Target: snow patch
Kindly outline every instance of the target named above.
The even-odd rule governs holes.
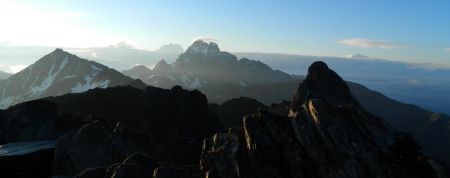
[[[10,96],[5,98],[1,100],[0,101],[0,109],[5,109],[10,106],[14,104],[15,102],[15,97]]]
[[[205,45],[195,45],[191,46],[191,50],[195,53],[199,53],[205,55],[207,54],[208,50],[208,46],[207,44]]]
[[[93,77],[91,76],[85,76],[84,79],[85,79],[85,83],[83,84],[82,85],[79,81],[76,86],[71,89],[72,93],[81,93],[87,91],[91,89],[98,88],[107,88],[111,81],[109,80],[102,81],[98,82],[93,82]]]
[[[67,76],[66,76],[60,79],[62,80],[75,78],[78,76],[73,75],[69,75]]]
[[[97,66],[93,64],[92,63],[91,67],[93,70],[102,71],[104,70],[102,69]]]
[[[199,79],[197,78],[188,86],[191,88],[196,88],[194,89],[201,87],[202,85]]]
[[[36,96],[41,94],[45,91],[51,86],[58,75],[66,65],[68,62],[68,57],[65,57],[64,59],[59,66],[56,72],[53,72],[55,68],[55,65],[53,64],[46,78],[40,85],[32,87],[31,90],[32,96]]]

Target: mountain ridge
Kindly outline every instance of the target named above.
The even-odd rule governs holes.
[[[3,108],[22,102],[49,96],[55,96],[67,93],[78,93],[86,91],[90,89],[99,87],[104,88],[112,86],[132,84],[138,87],[143,87],[144,85],[108,67],[98,63],[79,58],[75,55],[66,52],[59,48],[41,58],[33,64],[21,71],[11,76],[0,83],[0,107]]]
[[[200,164],[204,177],[244,177],[248,178],[259,177],[416,177],[447,177],[448,173],[443,170],[443,166],[436,161],[420,153],[418,143],[409,135],[395,132],[380,118],[366,111],[352,95],[349,88],[342,79],[323,62],[315,62],[309,67],[307,77],[299,86],[292,102],[288,107],[288,112],[284,114],[273,113],[267,110],[260,110],[242,118],[243,126],[230,128],[228,132],[218,133],[212,137],[205,139]]]

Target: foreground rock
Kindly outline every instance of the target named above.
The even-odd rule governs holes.
[[[188,91],[176,86],[169,90],[151,87],[142,90],[131,86],[103,89],[94,89],[84,93],[66,95],[27,102],[12,107],[0,112],[0,144],[14,142],[46,140],[57,139],[55,147],[52,171],[55,176],[73,176],[79,174],[84,176],[93,175],[124,175],[114,177],[134,177],[140,175],[153,175],[156,169],[160,178],[168,168],[179,169],[180,173],[192,175],[198,174],[198,163],[200,158],[203,139],[222,129],[216,118],[208,108],[206,97],[198,91]],[[130,162],[135,154],[146,155],[144,160],[149,160],[153,166],[150,168],[144,163],[135,164]]]
[[[54,140],[47,140],[49,141],[29,142],[13,143],[2,145],[0,145],[0,170],[2,177],[13,177],[17,178],[26,177],[50,177],[51,175],[54,147]]]
[[[381,119],[364,110],[361,106],[353,97],[349,89],[342,79],[323,62],[316,62],[310,66],[306,80],[300,86],[290,106],[288,115],[281,115],[262,110],[254,114],[245,117],[243,127],[232,128],[226,133],[219,133],[204,141],[200,166],[204,177],[236,178],[241,177],[249,178],[280,177],[379,177],[447,177],[445,169],[436,161],[420,154],[418,144],[408,134],[397,134]]]

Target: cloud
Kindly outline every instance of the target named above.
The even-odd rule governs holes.
[[[408,82],[409,85],[418,85],[421,83],[419,82],[415,79],[410,79]]]
[[[450,52],[450,48],[447,48],[444,50]]]
[[[95,28],[91,26],[87,26],[82,19],[85,17],[91,15],[81,11],[64,11],[56,9],[44,9],[37,7],[32,7],[21,2],[17,1],[0,1],[0,17],[1,27],[9,27],[7,28],[0,28],[0,41],[9,41],[14,44],[23,45],[49,46],[62,47],[83,47],[104,46],[115,43],[123,38],[115,32],[104,28]]]
[[[344,56],[348,58],[363,59],[369,59],[369,56],[364,55],[360,54],[352,54],[350,55]]]
[[[398,44],[390,42],[383,40],[373,40],[358,38],[347,38],[349,39],[344,39],[339,41],[339,43],[348,46],[362,48],[373,48],[390,49],[403,47],[403,45]]]
[[[18,64],[14,65],[10,65],[0,64],[0,71],[3,71],[14,74],[18,72],[19,72],[27,67],[26,65]]]
[[[110,47],[117,48],[122,48],[135,49],[134,45],[135,47],[134,43],[124,40],[125,41],[120,41],[117,43],[113,45],[108,46]]]
[[[10,66],[10,69],[12,73],[16,73],[26,68],[28,66],[24,65],[14,65]]]
[[[218,41],[218,40],[214,38],[208,37],[198,36],[200,37],[196,37],[193,39],[193,43],[194,42],[198,40],[201,40],[205,42],[213,42],[217,43]]]

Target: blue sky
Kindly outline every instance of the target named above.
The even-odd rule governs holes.
[[[235,52],[259,52],[282,53],[328,56],[342,56],[359,53],[372,57],[415,62],[450,65],[450,1],[379,0],[375,1],[364,0],[344,1],[297,1],[236,0],[218,1],[196,0],[160,1],[74,0],[33,1],[0,1],[0,21],[3,22],[0,32],[0,41],[7,41],[14,44],[66,47],[82,47],[105,46],[122,41],[126,41],[138,48],[147,49],[156,49],[163,44],[176,43],[186,47],[197,37],[214,39],[225,50]]]

